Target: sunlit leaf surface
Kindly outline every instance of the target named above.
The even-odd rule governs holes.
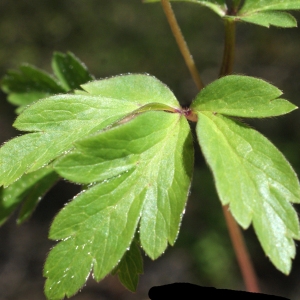
[[[44,273],[47,278],[46,291],[49,298],[62,298],[66,295],[71,296],[84,284],[87,277],[92,270],[95,280],[100,280],[116,266],[130,245],[139,223],[139,230],[141,245],[148,256],[154,259],[161,255],[169,244],[173,245],[177,236],[190,185],[193,161],[192,141],[189,126],[185,118],[178,114],[163,112],[146,112],[138,115],[130,121],[108,130],[103,131],[82,140],[75,144],[75,149],[59,161],[55,167],[58,173],[68,179],[77,182],[81,182],[82,177],[76,175],[81,172],[85,173],[94,184],[71,201],[58,215],[53,222],[50,232],[50,239],[62,240],[50,253],[46,263]],[[89,155],[89,164],[93,171],[93,163],[99,171],[88,173],[85,162],[81,167],[73,169],[71,165],[76,163],[74,156],[79,158],[81,154],[84,160]],[[98,183],[101,161],[103,161],[103,170],[107,175],[107,179]],[[120,161],[122,157],[126,160],[130,156],[130,162],[125,169],[120,169]],[[109,167],[105,162],[110,161]]]
[[[264,137],[256,131],[237,121],[221,115],[210,112],[200,112],[197,127],[197,134],[200,145],[206,159],[213,173],[219,197],[223,205],[229,204],[230,210],[234,217],[243,228],[247,228],[252,222],[257,235],[266,254],[277,268],[287,275],[290,271],[291,260],[295,255],[295,245],[293,239],[300,239],[299,222],[296,212],[290,203],[300,203],[300,190],[298,178],[293,170],[282,154]]]
[[[13,139],[3,145],[0,149],[0,185],[9,185],[26,173],[37,170],[72,148],[75,141],[110,125],[137,110],[165,109],[169,107],[169,109],[178,108],[179,104],[171,91],[163,84],[153,77],[145,75],[127,75],[93,82],[83,85],[84,92],[77,94],[58,95],[43,99],[28,107],[15,121],[14,126],[21,131],[30,131],[34,132]]]
[[[274,86],[260,79],[246,76],[232,75],[221,78],[215,81],[203,89],[197,96],[191,107],[194,111],[199,112],[209,111],[226,115],[253,118],[259,118],[276,116],[288,113],[297,108],[296,106],[286,100],[279,98],[282,94],[282,92]]]

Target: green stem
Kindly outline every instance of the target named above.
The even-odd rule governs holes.
[[[183,36],[177,21],[169,0],[161,0],[161,3],[167,19],[171,28],[172,32],[174,36],[178,46],[185,61],[185,63],[188,68],[195,83],[199,90],[201,90],[204,86],[192,56],[190,52],[186,42]]]
[[[226,19],[224,20],[225,24],[225,41],[224,46],[223,59],[220,72],[219,77],[222,77],[231,74],[233,70],[234,60],[235,39],[235,21],[234,21],[230,19]]]
[[[259,289],[256,275],[249,255],[240,228],[231,214],[228,206],[223,206],[223,211],[227,225],[229,233],[237,259],[243,278],[246,288],[250,292],[259,292]],[[226,76],[231,74],[233,69],[234,61],[235,37],[235,22],[229,19],[225,19],[225,42],[223,58],[222,66],[220,72],[220,77]]]

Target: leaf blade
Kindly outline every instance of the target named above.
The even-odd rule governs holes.
[[[239,12],[239,14],[251,13],[259,11],[264,11],[268,10],[272,11],[277,10],[295,10],[300,9],[300,1],[298,0],[288,0],[284,1],[276,0],[252,0],[250,1],[245,1],[244,5],[243,6]]]
[[[74,139],[85,135],[90,132],[86,128],[86,131],[82,130],[78,132],[58,132],[54,131],[50,132],[39,132],[27,134],[13,139],[5,144],[0,149],[0,185],[6,187],[8,186],[17,180],[23,175],[37,170],[43,167],[67,150],[72,147]]]
[[[230,75],[215,81],[206,87],[196,96],[195,100],[191,106],[191,108],[197,112],[207,111],[211,111],[215,113],[220,113],[225,115],[234,116],[254,118],[259,118],[282,115],[287,113],[297,108],[297,107],[286,100],[278,98],[282,93],[281,91],[274,86],[262,80],[255,78],[246,76],[234,75]]]
[[[135,167],[105,180],[94,185],[76,198],[59,213],[51,226],[50,239],[63,239],[59,245],[66,239],[75,239],[78,247],[87,240],[94,240],[92,252],[93,272],[96,280],[100,280],[115,267],[124,254],[131,243],[139,222],[141,218],[140,233],[141,245],[150,257],[155,258],[163,253],[168,243],[173,244],[177,236],[181,218],[185,205],[191,180],[192,162],[191,138],[187,121],[179,114],[172,114],[164,112],[145,112],[137,116],[128,122],[91,136],[77,143],[76,147],[94,157],[97,164],[97,152],[102,147],[107,149],[110,155],[114,150],[117,155],[126,157],[126,152],[120,154],[117,147],[116,151],[113,147],[118,139],[123,147],[126,140],[128,145],[124,147],[137,157]],[[47,288],[56,286],[64,274],[64,269],[48,272],[46,276],[52,285],[46,284]],[[163,153],[168,153],[162,164],[166,164],[167,171],[154,164],[155,160],[160,161]],[[175,164],[175,157],[186,153],[187,149],[190,155],[185,161]],[[51,256],[45,270],[50,270],[53,263]],[[66,281],[64,289],[66,295],[70,295]],[[58,168],[60,161],[54,168],[60,173],[63,168]],[[179,140],[177,151],[172,145]],[[181,192],[177,194],[177,189],[172,188],[176,184]],[[77,286],[78,290],[83,283],[80,280]],[[170,147],[167,152],[165,147],[168,143]],[[116,164],[110,168],[118,168],[118,162]],[[154,241],[154,246],[148,244]],[[93,234],[89,231],[94,228]],[[66,154],[66,158],[71,154]],[[148,216],[152,213],[152,218]],[[152,237],[148,238],[149,233]],[[69,247],[68,243],[65,247]]]
[[[124,101],[133,102],[141,106],[152,103],[156,103],[165,104],[172,107],[178,108],[178,101],[174,95],[167,86],[154,77],[149,75],[141,74],[131,74],[127,75],[117,76],[97,81],[94,81],[87,84],[83,84],[82,88],[90,94],[97,95],[104,97],[120,99]]]
[[[51,168],[44,168],[37,171],[27,175],[25,175],[13,184],[8,187],[1,190],[0,207],[0,226],[4,223],[10,215],[21,202],[28,199],[32,199],[32,201],[36,203],[39,197],[43,196],[47,190],[47,186],[40,186],[40,180],[48,182],[48,186],[53,184],[58,178],[57,174],[55,174]],[[30,206],[31,209],[25,211],[20,215],[18,223],[19,223],[29,216],[34,208],[34,206]]]
[[[18,225],[29,219],[31,216],[36,207],[42,198],[48,191],[59,179],[59,178],[58,174],[52,171],[48,174],[44,176],[36,182],[36,183],[28,192],[24,200],[25,200],[21,208],[17,219],[17,223]],[[34,173],[35,174],[47,168],[42,168],[35,172]],[[33,173],[28,174],[28,175],[32,175]]]
[[[52,60],[52,68],[56,76],[60,81],[61,85],[63,86],[66,91],[68,91],[80,88],[80,85],[88,82],[94,79],[94,78],[89,72],[87,68],[73,53],[69,52],[65,54],[60,52],[54,52]]]
[[[91,133],[102,129],[141,109],[166,109],[168,103],[176,107],[180,107],[172,92],[163,84],[156,79],[145,75],[126,75],[104,80],[106,83],[92,82],[83,86],[92,94],[87,93],[78,95],[59,95],[43,99],[27,108],[17,119],[14,124],[17,129],[25,131],[36,131],[14,139],[6,143],[0,150],[0,185],[9,185],[25,173],[34,171],[47,164],[73,147],[73,143]],[[124,97],[121,95],[127,85],[130,87]],[[158,88],[158,92],[152,93],[152,87]],[[148,90],[142,87],[149,86]],[[114,93],[109,97],[109,92]],[[151,102],[157,100],[157,104]]]
[[[63,88],[52,76],[45,72],[33,66],[29,65],[22,65],[18,71],[12,70],[8,71],[7,74],[3,77],[1,85],[2,89],[5,93],[9,94],[8,101],[15,105],[20,106],[21,111],[28,105],[40,99],[47,97],[51,95],[66,92]]]
[[[271,11],[260,11],[255,13],[235,18],[236,20],[240,20],[269,28],[271,25],[279,27],[288,28],[297,27],[297,22],[295,18],[290,14],[285,12]]]
[[[182,161],[182,155],[188,160],[183,163],[189,165],[189,172],[191,172],[192,159],[191,158],[191,138],[189,134],[189,128],[185,119],[180,117],[178,125],[175,121],[178,119],[178,114],[169,114],[156,112],[151,114],[148,112],[137,117],[121,128],[116,128],[82,140],[75,144],[76,150],[60,160],[58,160],[54,167],[57,172],[62,176],[72,181],[81,183],[96,182],[104,179],[104,175],[109,178],[128,171],[137,164],[142,165],[143,161],[151,161],[155,168],[159,167],[161,173],[156,180],[165,186],[156,191],[154,181],[149,185],[145,205],[146,210],[153,209],[152,213],[145,211],[141,223],[141,241],[145,250],[151,258],[157,257],[166,248],[167,242],[167,236],[161,238],[164,242],[159,243],[162,250],[155,250],[155,242],[147,240],[149,236],[150,227],[156,226],[154,216],[165,213],[158,213],[157,208],[151,199],[158,198],[168,199],[167,192],[176,194],[185,200],[186,196],[170,180],[182,181],[184,182],[188,181],[187,177],[172,179],[175,173],[166,166],[161,166],[161,160],[164,164],[175,165],[177,161]],[[170,229],[162,230],[167,235],[166,231],[173,231],[169,238],[169,242],[173,244],[177,235],[179,219],[172,225],[165,225]],[[164,209],[160,207],[162,211],[170,209],[177,210],[177,215],[180,215],[184,208],[181,204],[179,208],[173,207],[172,203],[176,203],[176,201],[171,202],[167,201],[164,205],[171,206]],[[162,123],[159,118],[164,118],[164,128],[154,129],[156,125],[150,126],[150,122]],[[149,162],[143,168],[149,168],[154,175],[157,171],[153,170]],[[155,220],[163,227],[165,223],[164,218]],[[164,148],[178,149],[173,155]],[[149,123],[146,129],[135,129],[143,126],[144,123]],[[169,152],[169,158],[162,157],[165,151]],[[163,193],[163,195],[155,197],[150,193]],[[130,142],[128,145],[128,132],[135,132],[130,135]],[[167,191],[170,186],[177,191]],[[185,167],[178,163],[177,169]],[[152,149],[151,153],[147,149],[150,144]],[[142,181],[144,185],[148,185],[147,181]],[[185,186],[183,190],[185,193],[188,188]],[[151,175],[143,175],[148,176],[150,181]],[[83,163],[77,163],[83,159]],[[88,152],[89,157],[85,156]],[[154,158],[150,160],[147,157]],[[172,140],[169,136],[173,136]],[[175,228],[174,232],[171,228]]]
[[[277,268],[285,273],[289,272],[291,265],[291,260],[294,256],[295,248],[293,238],[300,239],[299,222],[296,213],[290,203],[300,203],[300,190],[297,176],[282,154],[264,137],[254,130],[238,122],[221,115],[214,115],[208,112],[199,113],[199,122],[196,129],[200,145],[207,161],[213,172],[219,197],[223,205],[228,204],[234,217],[243,228],[247,228],[252,221],[258,237],[266,254]],[[281,220],[281,225],[276,229],[275,216]],[[271,206],[273,214],[269,213]],[[264,219],[264,227],[261,225]],[[267,232],[270,235],[266,238]]]
[[[131,245],[129,250],[127,251],[126,252],[118,266],[114,272],[118,274],[118,277],[121,283],[128,289],[133,292],[135,292],[137,288],[138,283],[139,275],[143,273],[143,261],[139,246],[137,241],[134,239]]]

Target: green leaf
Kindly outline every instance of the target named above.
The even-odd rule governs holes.
[[[59,179],[59,177],[56,173],[52,171],[43,177],[38,180],[35,185],[34,185],[28,190],[17,219],[17,224],[22,224],[22,223],[30,218],[33,212],[38,204],[42,198]],[[23,176],[21,179],[26,176],[31,176],[36,173],[40,173],[46,169],[47,168],[42,168],[37,171]]]
[[[170,0],[173,2],[189,2],[196,3],[209,8],[222,17],[226,15],[227,7],[225,1],[226,0]],[[160,2],[160,0],[143,0],[144,3]]]
[[[2,80],[2,87],[3,91],[9,94],[8,99],[13,105],[21,106],[20,112],[26,106],[42,98],[48,97],[53,94],[63,93],[65,91],[59,84],[55,79],[45,72],[34,67],[29,65],[22,65],[19,71],[13,71],[15,70],[8,71]]]
[[[135,167],[137,160],[136,156],[127,151],[122,147],[127,144],[127,141],[123,142],[118,140],[114,146],[114,151],[109,151],[104,147],[97,149],[90,146],[90,141],[86,147],[86,140],[75,143],[76,150],[61,159],[58,159],[55,164],[55,168],[58,173],[65,178],[71,181],[79,183],[86,184],[104,180],[116,176],[129,170]],[[99,141],[95,140],[95,147],[99,145]]]
[[[247,22],[256,24],[262,26],[269,27],[272,25],[274,26],[286,28],[297,27],[297,22],[295,18],[290,14],[285,12],[269,11],[261,11],[263,12],[259,12],[252,14],[248,16],[234,18],[237,20],[241,20]]]
[[[143,274],[143,260],[137,240],[133,240],[129,250],[125,253],[116,269],[114,270],[114,274],[118,274],[118,277],[121,283],[128,289],[133,292],[135,292],[137,288],[139,278],[139,274]]]
[[[52,63],[52,67],[55,74],[60,81],[61,85],[63,86],[65,90],[69,91],[71,90],[80,88],[80,85],[88,82],[94,79],[92,75],[89,72],[85,65],[73,54],[69,52],[66,54],[59,52],[55,52],[53,56]]]
[[[247,228],[252,222],[259,240],[266,254],[277,268],[287,275],[290,271],[291,260],[295,255],[295,247],[293,239],[300,239],[299,221],[291,202],[300,203],[300,190],[298,178],[292,168],[278,149],[259,133],[239,122],[224,116],[210,112],[202,112],[197,114],[199,118],[196,130],[199,142],[205,157],[213,173],[219,197],[223,205],[229,204],[231,213],[243,228]]]
[[[117,76],[97,81],[91,82],[81,86],[84,90],[93,95],[98,95],[104,97],[126,100],[127,101],[137,103],[140,107],[147,104],[160,103],[171,107],[178,108],[179,104],[176,98],[167,86],[154,77],[149,75],[135,74],[131,74],[129,75]]]
[[[286,100],[277,98],[283,93],[281,91],[272,85],[262,80],[246,76],[233,75],[224,77],[215,81],[206,87],[197,95],[195,100],[191,106],[192,110],[199,112],[210,111],[216,113],[220,113],[225,115],[254,118],[261,118],[282,115],[296,109],[297,107]]]
[[[182,115],[163,112],[144,112],[127,122],[115,127],[100,132],[76,143],[73,151],[65,156],[54,168],[64,175],[64,161],[70,156],[84,154],[95,158],[89,162],[97,165],[106,156],[110,161],[111,175],[107,179],[93,185],[86,191],[82,193],[66,206],[55,219],[50,230],[50,238],[56,240],[62,240],[50,253],[45,266],[46,286],[46,293],[48,298],[60,299],[64,297],[73,295],[85,282],[91,270],[95,279],[100,280],[114,269],[130,245],[139,224],[139,229],[141,244],[145,251],[153,260],[164,252],[168,243],[173,245],[176,239],[190,184],[193,162],[192,140],[187,120]],[[120,158],[131,156],[135,163],[124,172],[119,169]],[[74,180],[79,169],[72,175],[68,167],[68,179]],[[91,181],[97,181],[98,175],[94,177],[87,173]],[[87,166],[82,166],[81,172],[85,172]],[[106,174],[110,171],[103,169]]]
[[[232,17],[237,20],[241,20],[263,26],[268,27],[271,25],[285,28],[292,27],[296,27],[297,23],[296,19],[290,14],[285,12],[278,12],[278,10],[287,10],[300,9],[300,0],[288,0],[284,1],[278,0],[247,0],[244,4],[240,11],[238,12],[237,17]]]
[[[71,53],[64,54],[59,52],[53,54],[52,65],[55,75],[57,76],[58,80],[47,73],[32,66],[26,65],[21,66],[19,71],[12,70],[7,72],[2,81],[2,88],[4,92],[8,93],[8,100],[13,104],[19,106],[16,111],[17,113],[21,113],[25,107],[40,99],[48,97],[55,94],[64,93],[74,89],[80,89],[80,85],[88,82],[93,79],[93,76],[89,74],[88,70],[82,62]]]
[[[50,132],[40,132],[28,134],[15,138],[5,144],[0,149],[0,185],[8,186],[14,182],[26,173],[35,171],[43,167],[52,160],[72,146],[72,141],[81,135],[74,132],[68,132],[52,131]]]
[[[59,95],[43,99],[27,108],[15,121],[14,126],[18,129],[24,131],[36,131],[13,139],[0,148],[0,185],[9,185],[19,178],[25,173],[32,172],[42,167],[72,148],[74,143],[77,140],[106,127],[137,111],[152,109],[165,109],[174,110],[180,106],[173,94],[167,87],[155,78],[145,75],[125,75],[99,81],[91,82],[82,86],[86,93],[75,95]]]
[[[265,11],[270,10],[268,11],[279,10],[295,10],[300,9],[300,0],[283,0],[285,1],[279,0],[246,0],[243,6],[239,12],[239,15],[248,14],[260,11]]]
[[[50,168],[44,168],[37,171],[27,175],[22,176],[20,179],[8,187],[1,190],[0,205],[0,226],[4,223],[10,215],[21,202],[25,202],[24,203],[18,218],[18,223],[21,223],[26,220],[30,216],[40,199],[47,191],[58,179],[58,175]]]

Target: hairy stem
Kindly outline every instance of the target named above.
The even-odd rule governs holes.
[[[178,46],[184,59],[185,63],[186,64],[195,83],[199,90],[201,90],[204,86],[192,56],[190,52],[186,42],[183,36],[180,28],[177,21],[170,3],[169,0],[161,0],[161,3],[166,16]]]
[[[242,233],[238,225],[233,217],[230,212],[228,206],[223,206],[223,211],[227,225],[227,226],[237,259],[243,278],[246,288],[250,292],[259,292],[259,289],[255,272],[243,238]],[[220,72],[220,77],[228,75],[232,73],[234,62],[235,36],[235,22],[229,19],[225,19],[225,41],[223,59],[222,66]]]

